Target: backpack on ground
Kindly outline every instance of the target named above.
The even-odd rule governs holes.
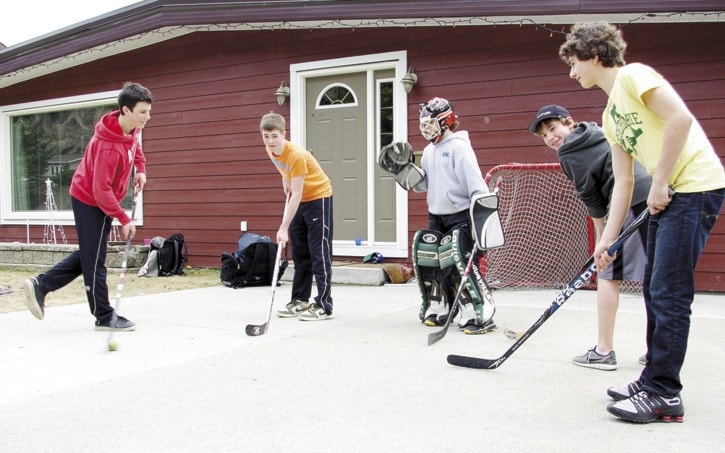
[[[160,246],[152,240],[150,247],[150,254],[155,251],[157,252],[158,270],[158,276],[184,275],[184,268],[188,260],[188,254],[187,245],[183,234],[177,233],[166,238]]]
[[[220,276],[222,284],[228,287],[237,288],[248,286],[262,286],[271,284],[274,271],[277,247],[269,236],[246,232],[241,235],[237,242],[237,249],[234,253],[227,252],[221,253],[221,267]],[[287,259],[280,261],[279,279],[287,266]]]

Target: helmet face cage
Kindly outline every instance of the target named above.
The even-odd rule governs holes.
[[[419,129],[424,138],[435,144],[440,140],[444,131],[454,125],[457,120],[457,118],[449,101],[443,98],[436,97],[432,99],[426,104],[421,104]]]

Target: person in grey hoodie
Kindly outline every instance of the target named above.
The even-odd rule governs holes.
[[[420,113],[420,131],[424,138],[430,142],[423,151],[421,166],[425,176],[412,190],[416,192],[427,192],[428,220],[427,231],[439,234],[441,268],[433,287],[438,283],[441,294],[426,294],[422,287],[424,302],[420,316],[423,323],[430,326],[443,325],[450,309],[457,310],[458,306],[452,307],[458,285],[462,283],[461,279],[471,253],[479,253],[473,250],[473,240],[469,211],[472,197],[489,192],[476,158],[467,131],[457,130],[459,123],[450,101],[437,97],[422,106]],[[497,328],[492,318],[496,309],[478,266],[478,260],[475,256],[466,288],[461,293],[461,315],[458,325],[466,334],[486,333]],[[444,256],[453,256],[454,267],[447,261]],[[452,253],[447,254],[448,246]]]
[[[541,108],[536,117],[530,124],[528,130],[543,139],[544,143],[556,152],[563,171],[574,184],[577,197],[583,202],[592,220],[598,242],[604,228],[614,182],[610,147],[602,130],[596,123],[582,122],[576,123],[566,109],[557,105],[548,105]],[[643,282],[644,276],[647,225],[646,221],[639,229],[637,234],[632,235],[617,253],[617,257],[611,266],[598,274],[597,288],[598,340],[596,345],[585,353],[573,358],[574,365],[603,370],[617,370],[617,362],[613,341],[615,321],[619,300],[620,281]],[[647,208],[647,199],[652,179],[642,165],[636,164],[633,169],[635,182],[627,224]]]

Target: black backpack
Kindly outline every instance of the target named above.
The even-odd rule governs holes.
[[[245,233],[237,240],[238,250],[232,253],[225,252],[221,254],[221,267],[220,276],[222,284],[228,287],[237,288],[248,286],[262,286],[271,284],[274,271],[277,247],[269,236],[264,236],[252,233]],[[283,259],[280,264],[278,281],[287,266],[287,260]]]
[[[188,260],[188,252],[186,242],[183,234],[178,233],[172,235],[165,239],[160,247],[156,246],[152,241],[151,246],[151,250],[157,250],[158,254],[159,276],[184,275],[184,268]]]

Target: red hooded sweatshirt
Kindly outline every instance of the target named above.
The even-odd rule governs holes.
[[[127,193],[134,164],[138,173],[146,173],[145,164],[146,160],[140,144],[140,129],[134,129],[130,135],[125,135],[119,123],[120,110],[104,115],[96,125],[94,133],[85,150],[83,158],[76,170],[72,179],[69,191],[71,196],[88,205],[98,207],[108,216],[117,219],[123,225],[131,221],[129,217],[119,203]]]

